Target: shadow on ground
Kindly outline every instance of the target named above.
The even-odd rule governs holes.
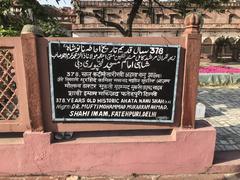
[[[220,111],[219,112],[215,114],[217,114],[225,111],[230,108],[240,108],[240,88],[200,88],[198,92],[198,101],[201,102],[207,106],[209,111],[213,109],[216,111]]]
[[[203,103],[206,107],[206,111],[204,120],[208,121],[211,125],[215,127],[217,132],[216,151],[225,151],[240,150],[240,88],[200,88],[198,95],[198,102]]]
[[[217,164],[227,162],[233,161],[235,160],[239,160],[240,158],[240,151],[226,151],[224,152],[215,152],[214,162],[212,163]],[[240,172],[240,169],[239,170]]]

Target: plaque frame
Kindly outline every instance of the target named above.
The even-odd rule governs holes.
[[[181,45],[172,45],[158,44],[154,44],[124,43],[120,43],[116,42],[112,43],[108,42],[91,42],[61,41],[50,41],[52,40],[48,41],[48,59],[49,69],[50,89],[51,101],[52,121],[57,123],[60,122],[74,122],[72,123],[79,122],[118,122],[135,123],[133,122],[140,123],[154,123],[171,124],[175,123],[175,112],[177,104],[176,101],[177,95],[179,70],[181,53],[180,54],[181,49]],[[52,54],[51,48],[51,44],[54,44],[52,43],[65,44],[81,44],[90,45],[88,44],[95,45],[100,45],[121,46],[138,46],[159,47],[166,47],[177,48],[176,69],[175,75],[174,80],[175,78],[174,86],[172,104],[172,110],[171,119],[165,120],[158,119],[156,120],[140,119],[134,118],[130,119],[130,118],[126,119],[122,118],[120,119],[111,117],[107,118],[86,118],[88,117],[80,118],[56,118],[55,106],[54,99],[55,99],[54,94],[53,69],[51,54]]]

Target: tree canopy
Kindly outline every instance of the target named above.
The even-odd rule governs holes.
[[[12,35],[18,35],[20,32],[24,24],[35,24],[41,26],[44,31],[45,36],[66,36],[59,23],[55,17],[56,12],[53,11],[54,7],[45,5],[40,5],[37,0],[0,0],[0,36]],[[132,36],[132,27],[140,8],[144,7],[148,9],[147,15],[152,19],[154,13],[154,9],[159,8],[162,10],[167,9],[171,10],[180,15],[184,18],[189,12],[208,11],[216,11],[222,14],[225,10],[222,4],[227,2],[230,0],[181,0],[171,1],[172,6],[166,6],[164,2],[160,0],[124,0],[131,4],[129,15],[124,23],[120,22],[117,23],[112,21],[109,21],[102,11],[84,12],[81,7],[81,0],[71,0],[77,13],[80,15],[95,17],[98,21],[107,26],[116,28],[123,36]],[[58,2],[62,0],[54,0]]]
[[[208,12],[215,11],[221,13],[225,12],[225,7],[222,6],[222,4],[227,3],[230,1],[228,0],[177,0],[179,1],[175,1],[174,5],[170,9],[178,13],[184,17],[189,13],[191,12],[206,11],[210,11]],[[160,7],[164,8],[164,7],[158,0],[154,0]]]
[[[94,17],[100,22],[106,26],[113,27],[117,29],[123,36],[132,36],[132,29],[134,21],[134,20],[139,12],[140,7],[147,7],[148,11],[147,15],[149,15],[151,19],[154,13],[154,9],[159,8],[162,10],[167,9],[171,10],[177,13],[183,17],[185,17],[188,13],[192,12],[205,11],[216,11],[222,14],[225,10],[223,6],[221,4],[226,3],[230,0],[181,0],[171,1],[171,6],[166,6],[164,2],[160,0],[128,0],[127,2],[131,3],[131,9],[129,13],[129,15],[126,21],[125,22],[127,23],[122,23],[120,22],[118,23],[107,20],[107,18],[101,10],[100,11],[86,12],[83,11],[81,5],[81,0],[73,0],[72,2],[77,13],[81,16],[81,15]]]
[[[0,0],[0,36],[10,36],[17,35],[21,32],[22,28],[25,24],[33,24],[38,25],[43,29],[45,37],[46,36],[65,36],[65,34],[64,30],[60,27],[59,23],[56,19],[54,9],[54,7],[45,5],[41,5],[38,1],[34,0]]]

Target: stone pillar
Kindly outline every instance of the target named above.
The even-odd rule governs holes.
[[[40,89],[39,73],[38,69],[37,54],[37,36],[39,36],[43,35],[43,34],[40,28],[36,26],[32,25],[25,25],[22,30],[21,35],[22,50],[24,66],[27,88],[26,86],[27,92],[27,101],[29,109],[30,127],[31,131],[43,131],[42,112],[41,104]]]
[[[199,65],[200,61],[201,41],[201,35],[199,32],[201,21],[201,17],[197,13],[193,13],[186,16],[184,23],[185,27],[185,30],[183,34],[184,35],[186,39],[185,44],[185,60],[184,69],[183,82],[182,107],[181,126],[185,128],[194,128],[195,126],[195,117],[196,103],[197,91],[198,83]]]

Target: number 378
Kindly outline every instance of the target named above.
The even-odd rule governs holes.
[[[67,72],[66,76],[67,74],[67,77],[75,77],[73,76],[78,77],[79,76],[79,72]]]
[[[150,54],[161,54],[159,55],[163,54],[163,48],[155,47],[150,47]]]

